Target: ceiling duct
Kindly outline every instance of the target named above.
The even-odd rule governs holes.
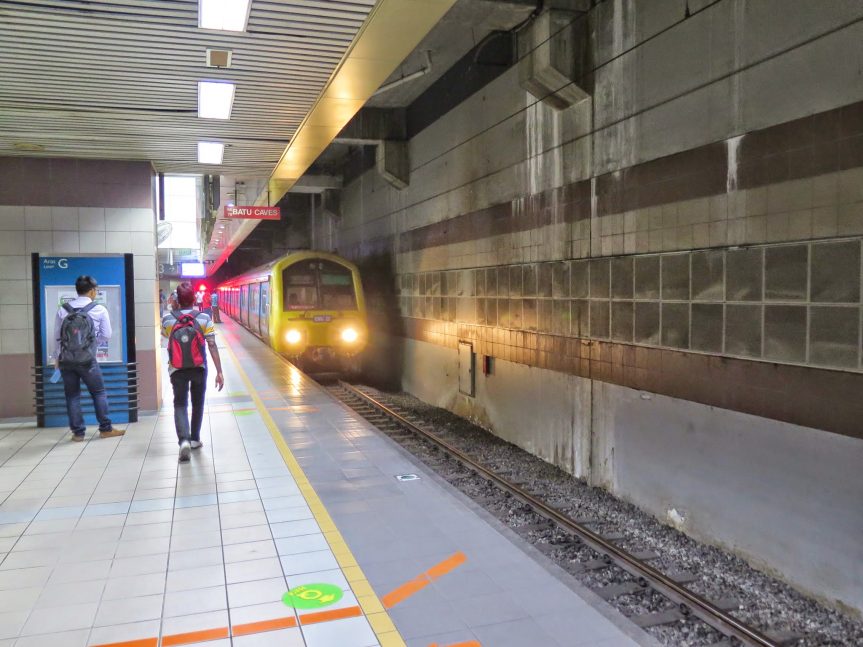
[[[587,40],[583,35],[587,21],[580,19],[581,11],[551,8],[544,11],[521,32],[518,39],[519,57],[519,84],[538,99],[558,110],[567,108],[588,98],[589,94],[576,84],[582,65]]]

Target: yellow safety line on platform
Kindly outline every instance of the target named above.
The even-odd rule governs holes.
[[[230,356],[249,392],[284,461],[296,482],[354,593],[357,600],[377,637],[381,647],[407,647],[403,639],[369,583],[332,519],[281,434],[276,424],[230,346],[224,346]]]

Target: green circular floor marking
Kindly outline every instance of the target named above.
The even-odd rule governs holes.
[[[239,416],[248,416],[253,414],[255,412],[252,410],[239,410],[234,412],[234,415]]]
[[[343,592],[341,588],[335,585],[323,583],[316,583],[296,587],[286,592],[282,598],[283,603],[288,606],[299,609],[317,609],[332,605],[340,600],[343,596]]]

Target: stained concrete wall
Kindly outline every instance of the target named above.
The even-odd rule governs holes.
[[[828,599],[863,610],[863,517],[860,513],[863,488],[859,465],[863,464],[863,444],[858,440],[808,428],[596,382],[594,437],[604,439],[604,452],[597,452],[594,479],[670,524],[698,538],[730,548],[756,564]]]
[[[817,4],[799,0],[726,0],[719,2],[613,0],[589,12],[594,77],[583,81],[592,99],[557,113],[520,89],[515,68],[505,73],[410,140],[411,185],[398,192],[371,170],[344,187],[338,249],[359,262],[393,268],[366,285],[396,304],[395,320],[376,322],[405,337],[398,344],[403,387],[428,401],[474,417],[501,436],[667,520],[670,507],[682,514],[686,532],[730,547],[806,590],[863,610],[859,547],[863,474],[850,469],[862,448],[863,351],[860,247],[863,242],[863,55],[863,6],[852,0]],[[496,374],[478,381],[476,398],[458,395],[457,341],[471,341],[478,353],[496,357]],[[792,290],[775,292],[762,279],[741,292],[737,279],[788,253],[801,261],[778,273],[802,277]],[[816,267],[828,242],[847,246],[847,263],[829,273],[825,292]],[[639,293],[638,266],[655,268],[657,285]]]

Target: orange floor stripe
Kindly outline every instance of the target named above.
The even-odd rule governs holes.
[[[300,616],[300,624],[306,625],[329,621],[346,618],[357,617],[362,615],[361,609],[357,606],[353,606],[340,609],[316,612],[304,614]]]
[[[141,639],[129,641],[118,642],[101,644],[92,646],[93,647],[157,647],[158,643],[158,638],[148,638],[144,639]]]
[[[426,575],[433,580],[438,578],[450,572],[462,564],[466,561],[466,557],[463,552],[458,552],[425,572]]]
[[[467,558],[463,553],[459,551],[431,568],[416,578],[395,589],[381,598],[381,602],[386,609],[390,608],[401,602],[424,588],[434,580],[450,572],[465,562]]]
[[[381,602],[385,608],[390,608],[426,587],[431,581],[423,576],[421,576],[404,584],[382,597]]]
[[[239,636],[281,629],[292,628],[297,626],[297,619],[292,616],[275,619],[249,623],[233,626],[232,631],[232,636]]]
[[[230,637],[230,633],[227,627],[169,635],[162,637],[161,647],[170,647],[178,645],[183,645]]]

